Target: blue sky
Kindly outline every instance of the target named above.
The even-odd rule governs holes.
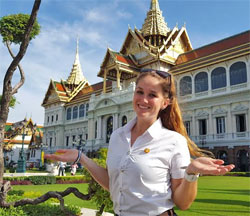
[[[76,47],[76,39],[79,35],[79,48],[80,60],[84,75],[91,84],[102,81],[97,75],[108,46],[115,51],[119,51],[123,43],[128,30],[128,24],[133,30],[135,25],[140,30],[150,6],[150,0],[42,0],[38,16],[38,21],[41,26],[41,33],[31,42],[25,57],[21,63],[26,74],[26,82],[16,96],[19,102],[14,109],[10,110],[8,121],[13,122],[21,120],[26,116],[27,118],[32,117],[33,121],[39,124],[43,124],[44,118],[44,110],[41,105],[51,79],[59,81],[68,77],[70,73],[74,60]],[[177,24],[180,28],[185,24],[194,49],[250,29],[250,0],[158,0],[166,22],[171,29]],[[33,5],[33,0],[0,0],[0,17],[10,14],[23,13],[30,13]],[[0,90],[2,93],[2,84],[5,73],[11,61],[6,47],[1,42],[0,47]],[[14,83],[18,80],[20,72],[16,71],[14,77]],[[12,48],[17,52],[17,47]]]

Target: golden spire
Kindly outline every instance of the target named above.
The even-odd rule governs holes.
[[[150,10],[148,11],[147,16],[142,27],[141,31],[143,35],[152,45],[159,46],[163,43],[163,40],[162,39],[167,36],[167,33],[171,30],[167,27],[167,23],[165,21],[163,15],[162,17],[162,12],[160,9],[158,0],[151,0]]]
[[[75,60],[70,74],[67,80],[67,83],[70,84],[78,85],[80,82],[86,80],[84,76],[83,75],[80,62],[79,58],[79,54],[78,49],[79,38],[77,38],[77,42],[76,53]]]

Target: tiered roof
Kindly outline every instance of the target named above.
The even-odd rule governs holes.
[[[133,30],[129,27],[127,35],[120,52],[116,52],[108,48],[100,69],[98,76],[112,80],[125,80],[133,78],[137,76],[141,68],[150,67],[154,64],[161,62],[173,65],[175,65],[178,56],[183,53],[192,50],[192,46],[187,33],[185,25],[179,30],[177,26],[172,29],[168,28],[161,11],[158,0],[151,0],[151,6],[141,30],[136,28]]]
[[[4,149],[8,151],[10,151],[15,144],[22,144],[23,140],[22,134],[25,133],[24,141],[24,145],[28,145],[30,147],[28,148],[36,147],[40,146],[42,142],[43,132],[43,126],[38,125],[34,124],[31,118],[28,121],[26,118],[23,120],[18,122],[12,123],[6,123],[5,128]]]

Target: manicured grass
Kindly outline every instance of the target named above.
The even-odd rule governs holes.
[[[198,194],[196,199],[189,210],[183,211],[176,209],[176,213],[180,216],[246,216],[250,215],[250,177],[241,177],[219,176],[207,176],[205,177],[200,177],[199,182]],[[62,191],[69,187],[75,187],[79,189],[82,193],[87,193],[87,184],[58,184],[56,185],[41,185],[35,186],[31,185],[13,186],[13,189],[17,190],[32,191],[39,191],[42,193],[52,190],[53,191]],[[89,201],[84,201],[79,199],[73,195],[70,195],[65,198],[65,204],[70,204],[77,205],[81,207],[96,209],[95,204]]]
[[[198,184],[198,194],[196,199],[189,210],[184,211],[176,210],[176,214],[183,216],[211,216],[209,215],[218,216],[250,216],[250,177],[241,177],[219,176],[207,176],[205,177],[200,177]],[[185,196],[185,194],[182,195]]]

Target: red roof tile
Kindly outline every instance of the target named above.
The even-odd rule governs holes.
[[[63,84],[57,83],[56,82],[56,87],[58,91],[62,91],[63,93],[65,91],[63,86],[61,85]]]
[[[191,51],[180,55],[177,60],[176,63],[177,65],[199,58],[210,55],[211,54],[235,47],[250,42],[250,31],[246,31],[237,35],[227,38],[224,39],[208,45],[202,47]]]
[[[115,55],[117,60],[124,63],[131,65],[134,65],[132,61],[129,59],[123,56],[119,55],[116,53]]]

